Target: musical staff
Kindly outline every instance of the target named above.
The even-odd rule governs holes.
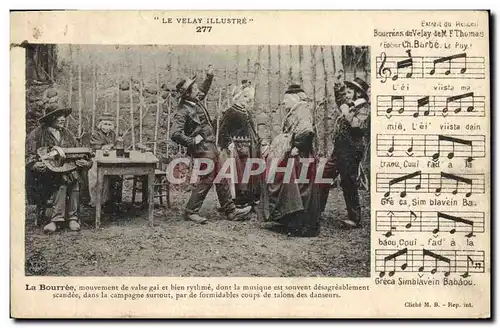
[[[443,157],[450,159],[462,158],[469,162],[477,158],[484,158],[486,154],[486,143],[484,135],[437,135],[415,134],[377,134],[377,140],[376,144],[378,157],[403,157],[428,158],[436,161]]]
[[[484,194],[485,190],[485,178],[484,174],[464,174],[458,175],[444,172],[438,173],[423,173],[420,171],[409,173],[376,173],[376,189],[378,193],[384,193],[384,197],[389,197],[397,192],[402,199],[409,193],[432,193],[438,196],[441,194],[450,193],[454,195],[461,194],[468,198],[473,194]]]
[[[392,116],[415,117],[413,118],[434,116],[473,117],[485,117],[485,96],[477,96],[472,92],[466,93],[446,96],[438,95],[377,95],[377,116],[385,116],[390,119]]]
[[[406,50],[408,56],[389,56],[383,51],[380,56],[376,56],[377,77],[384,84],[390,77],[393,82],[400,79],[485,79],[485,57],[470,57],[465,53],[461,53],[443,57],[429,56],[412,56],[411,50]],[[400,74],[402,70],[406,74]]]
[[[375,271],[379,273],[379,277],[389,276],[390,277],[394,276],[396,272],[406,272],[429,273],[433,275],[439,272],[443,273],[443,276],[447,277],[452,273],[456,273],[465,278],[469,277],[471,273],[485,273],[485,263],[484,251],[472,250],[444,250],[438,249],[434,250],[426,249],[411,249],[405,248],[400,250],[388,249],[375,249]]]
[[[448,211],[444,212],[434,211],[376,211],[376,231],[381,232],[384,236],[388,238],[399,233],[431,232],[432,234],[442,233],[454,235],[462,234],[466,237],[470,238],[485,232],[485,216],[484,212],[457,211]]]

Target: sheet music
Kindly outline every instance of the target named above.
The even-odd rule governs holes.
[[[423,55],[417,56],[412,56],[411,49],[406,50],[407,56],[397,55],[388,55],[383,51],[376,59],[378,69],[377,76],[382,83],[386,83],[389,79],[393,81],[404,79],[438,79],[442,80],[457,79],[463,80],[466,79],[484,79],[486,73],[485,58],[480,56],[468,56],[467,53],[460,53],[447,56],[427,56]]]
[[[389,119],[395,117],[410,116],[414,118],[418,118],[430,116],[440,116],[445,117],[449,116],[460,117],[485,117],[485,96],[476,94],[471,92],[443,95],[434,92],[420,95],[411,94],[399,95],[377,95],[376,102],[377,116],[385,116]]]
[[[14,318],[414,318],[487,318],[491,317],[492,217],[491,212],[492,156],[491,59],[490,11],[451,10],[405,11],[265,11],[14,11],[10,13],[11,184],[10,225],[10,315]],[[78,187],[72,174],[58,179],[39,179],[46,165],[27,153],[55,110],[60,114],[67,113],[65,127],[82,145],[105,131],[108,124],[125,150],[150,148],[159,161],[157,166],[137,164],[125,168],[94,167],[80,178],[98,180]],[[205,158],[213,162],[220,185],[211,186],[211,173],[197,179],[195,164]],[[41,204],[36,181],[45,183],[53,197]],[[220,137],[229,135],[251,141],[222,147]],[[89,194],[96,195],[100,187],[103,208],[98,211]],[[264,175],[277,170],[275,182],[254,179]],[[234,122],[235,132],[224,131],[227,122]]]
[[[415,158],[425,158],[437,162],[439,159],[461,161],[472,161],[476,158],[484,158],[486,155],[485,135],[461,135],[407,134],[376,134],[377,155],[380,157],[400,157],[408,159]]]
[[[383,236],[387,238],[398,235],[418,232],[423,233],[427,233],[432,232],[433,236],[439,233],[460,234],[469,238],[485,233],[485,217],[484,212],[452,211],[441,212],[439,211],[415,211],[411,210],[403,211],[377,211],[376,214],[375,230],[382,233]]]
[[[381,279],[386,275],[390,277],[404,273],[417,273],[418,278],[433,276],[438,276],[454,278],[459,277],[471,279],[471,275],[485,273],[485,262],[484,251],[480,250],[458,250],[442,249],[414,248],[412,249],[404,248],[399,250],[389,249],[377,250],[375,254],[375,268]]]
[[[375,281],[379,285],[394,284],[404,286],[444,286],[473,286],[482,282],[489,271],[489,239],[490,227],[489,196],[490,189],[489,68],[487,53],[474,39],[466,48],[460,41],[450,42],[450,35],[456,35],[453,29],[436,28],[428,33],[424,27],[420,35],[427,38],[412,41],[405,37],[380,37],[381,45],[375,58],[376,76],[373,80],[372,103],[375,124],[372,125],[372,142],[376,144],[372,149],[372,192],[375,197],[372,201],[376,208],[372,209]],[[420,33],[418,29],[409,29],[406,34]],[[436,306],[444,306],[439,301]]]

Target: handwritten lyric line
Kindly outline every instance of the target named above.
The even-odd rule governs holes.
[[[376,144],[378,157],[416,157],[414,158],[422,157],[429,158],[436,161],[443,157],[450,159],[457,158],[463,158],[470,162],[476,158],[484,158],[486,153],[485,135],[458,135],[414,134],[377,134]]]
[[[463,234],[469,238],[485,232],[485,216],[484,212],[459,211],[448,211],[444,212],[436,211],[376,211],[376,231],[382,232],[384,236],[388,238],[398,233],[429,232],[436,234],[442,232],[452,234]]]
[[[428,56],[412,56],[410,48],[405,56],[389,56],[384,52],[376,57],[377,77],[383,84],[389,79],[396,81],[402,79],[485,79],[485,57],[471,57],[464,53],[460,53],[442,57]]]
[[[397,272],[406,272],[429,273],[433,275],[440,271],[446,278],[452,273],[456,273],[465,278],[469,277],[471,273],[485,273],[485,264],[484,251],[476,250],[449,250],[411,249],[405,248],[400,250],[388,249],[375,249],[375,271],[379,273],[379,277],[387,276],[392,277]]]
[[[399,194],[402,199],[409,193],[433,193],[437,196],[443,193],[449,193],[455,195],[460,194],[469,197],[474,194],[484,194],[485,190],[485,178],[484,174],[455,174],[443,172],[437,173],[423,173],[419,170],[411,173],[376,173],[376,191],[379,193],[384,193],[384,197],[388,197],[395,193]]]
[[[449,95],[378,95],[376,99],[377,105],[377,116],[385,116],[388,118],[395,116],[410,117],[419,118],[417,117],[441,116],[446,117],[449,115],[455,117],[485,117],[485,97],[475,95],[474,92],[461,93],[463,94]]]

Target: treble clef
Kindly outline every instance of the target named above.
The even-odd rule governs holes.
[[[384,52],[382,52],[380,58],[381,56],[382,61],[379,67],[378,73],[381,77],[382,78],[381,83],[385,83],[387,81],[388,77],[390,77],[392,73],[390,68],[386,67],[384,67],[387,59],[386,53]]]

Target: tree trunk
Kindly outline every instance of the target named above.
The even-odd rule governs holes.
[[[79,57],[78,64],[78,136],[76,137],[80,137],[82,133],[82,75],[81,60]],[[80,55],[80,50],[79,53]]]
[[[95,64],[93,58],[92,61],[92,115],[91,130],[93,134],[95,130],[96,108],[96,88],[97,90],[96,81],[96,69]]]
[[[271,63],[271,47],[269,44],[267,48],[268,50],[268,61],[267,65],[268,77],[268,107],[269,105],[268,111],[270,114],[270,120],[269,118],[270,126],[271,136],[274,137],[274,126],[273,113],[274,111],[272,107],[272,100],[271,87],[272,83],[271,78],[272,74]]]
[[[316,83],[317,75],[315,55],[316,51],[316,46],[311,46],[310,48],[311,62],[312,81],[312,86],[313,112],[313,125],[315,130],[316,136],[317,136],[317,131],[316,121],[317,110],[316,87]],[[317,150],[318,146],[318,136],[315,139],[315,147]]]
[[[303,77],[302,69],[303,55],[303,46],[301,45],[299,45],[299,79],[301,85],[303,88],[303,82],[304,84]]]
[[[325,62],[325,58],[324,49],[322,45],[320,49],[321,49],[322,62],[324,77],[324,104],[323,127],[323,136],[324,150],[323,154],[325,154],[325,157],[328,152],[328,133],[329,129],[328,122],[328,111],[329,105],[328,107],[329,102],[328,87],[328,76]]]

